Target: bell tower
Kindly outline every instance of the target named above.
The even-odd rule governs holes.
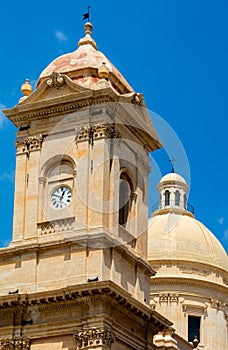
[[[36,244],[46,244],[75,243],[91,249],[123,246],[144,260],[146,256],[147,246],[147,201],[149,165],[148,153],[160,147],[159,141],[148,115],[142,94],[135,93],[123,77],[105,56],[97,50],[97,45],[91,36],[92,26],[88,21],[85,26],[86,35],[78,42],[79,48],[72,53],[64,55],[56,59],[42,72],[35,90],[32,94],[28,80],[22,87],[23,97],[15,108],[5,111],[6,115],[18,128],[16,146],[17,152],[15,202],[13,238],[10,246],[15,247]],[[98,268],[95,261],[91,260],[91,269],[83,272],[83,281],[91,277],[103,279],[104,272]],[[96,272],[92,267],[96,265]]]
[[[25,325],[32,325],[25,333],[34,344],[33,350],[39,349],[38,343],[51,345],[41,348],[94,349],[133,349],[136,341],[138,348],[152,349],[152,338],[147,339],[147,332],[154,327],[153,333],[168,327],[172,324],[149,309],[150,277],[154,273],[147,261],[148,175],[150,170],[148,153],[162,147],[149,117],[142,94],[136,93],[105,55],[97,50],[97,45],[91,36],[92,24],[88,22],[85,26],[85,37],[79,41],[77,50],[57,58],[41,73],[34,93],[28,81],[22,86],[23,96],[16,107],[6,110],[5,114],[18,129],[16,144],[16,175],[13,238],[8,248],[4,249],[5,259],[9,259],[12,269],[7,269],[6,264],[0,267],[0,271],[7,276],[0,283],[0,295],[4,296],[7,292],[19,294],[18,304],[11,305],[21,305],[19,318],[11,324],[10,317],[6,324],[11,325],[14,338],[23,333]],[[36,335],[45,324],[41,339]],[[53,311],[54,303],[60,312]]]

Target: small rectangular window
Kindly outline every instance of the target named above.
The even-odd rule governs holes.
[[[200,325],[201,317],[195,316],[190,316],[189,314],[188,319],[188,341],[191,342],[195,339],[195,337],[197,338],[200,343]]]
[[[170,204],[170,192],[167,190],[166,189],[164,196],[165,194],[165,206],[169,206]]]

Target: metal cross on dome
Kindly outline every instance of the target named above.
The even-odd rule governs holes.
[[[175,159],[172,155],[171,159],[169,159],[170,164],[171,162],[172,167],[172,171],[170,172],[175,173],[174,164],[177,160],[178,159]]]

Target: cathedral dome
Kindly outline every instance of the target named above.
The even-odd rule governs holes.
[[[188,186],[185,180],[179,175],[175,173],[171,173],[164,176],[158,184],[158,189],[160,193],[160,202],[153,207],[153,212],[152,216],[149,220],[148,237],[148,248],[149,246],[148,257],[149,261],[175,260],[180,261],[187,261],[195,263],[201,263],[215,266],[228,271],[228,257],[223,247],[211,231],[206,228],[203,224],[194,218],[194,209],[187,201]]]
[[[37,86],[46,78],[47,78],[54,72],[66,74],[75,82],[80,85],[91,89],[96,88],[97,83],[103,78],[108,79],[115,90],[121,94],[132,92],[134,91],[122,75],[103,53],[97,50],[97,46],[91,35],[93,26],[89,21],[85,25],[85,37],[81,39],[78,44],[78,49],[73,52],[65,54],[57,58],[53,61],[44,69],[39,78]]]
[[[180,215],[172,212],[170,213],[153,215],[149,220],[148,239],[148,248],[149,246],[148,257],[149,261],[160,260],[158,261],[167,260],[189,261],[195,263],[201,263],[218,267],[228,271],[228,257],[222,245],[210,230],[202,223],[190,216],[186,215]]]

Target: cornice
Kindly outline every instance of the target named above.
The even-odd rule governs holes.
[[[171,264],[180,268],[183,266],[192,268],[194,263],[194,268],[198,267],[203,270],[204,269],[210,270],[211,271],[216,272],[216,271],[226,276],[227,276],[227,280],[228,278],[228,271],[225,270],[218,266],[200,262],[188,260],[179,259],[169,259],[166,258],[162,259],[148,259],[150,264],[154,269],[154,266],[164,266],[168,264],[169,265]]]
[[[103,281],[101,282],[94,282],[71,286],[56,290],[26,294],[17,294],[2,296],[0,298],[0,310],[13,309],[20,307],[25,307],[37,305],[41,308],[45,308],[48,309],[53,307],[57,308],[61,303],[61,307],[66,307],[67,304],[71,309],[73,304],[84,302],[84,303],[103,300],[100,298],[107,298],[117,303],[121,307],[121,311],[124,307],[130,314],[136,316],[144,322],[150,322],[160,330],[169,327],[173,324],[162,316],[153,310],[147,305],[140,302],[129,293],[119,286],[110,281]]]
[[[183,286],[183,285],[191,287],[196,287],[196,289],[199,293],[200,288],[208,290],[212,290],[217,292],[221,291],[223,293],[227,294],[228,288],[227,286],[214,282],[207,280],[203,280],[199,278],[178,277],[177,276],[173,277],[169,276],[156,277],[156,275],[150,279],[150,283],[151,287],[154,285],[159,286],[163,286],[165,285],[178,287],[179,285]]]
[[[105,248],[100,248],[100,250],[108,248],[112,248],[111,247],[122,255],[125,256],[138,266],[148,272],[151,276],[155,274],[155,272],[147,261],[135,251],[132,247],[125,243],[115,238],[110,237],[109,232],[103,229],[101,230],[103,231],[95,233],[95,231],[92,236],[87,232],[87,234],[82,232],[77,232],[77,242],[75,239],[71,241],[69,236],[68,240],[59,238],[56,240],[47,242],[45,239],[44,243],[26,242],[27,244],[23,241],[23,245],[19,245],[19,243],[12,242],[12,246],[5,248],[0,248],[0,259],[12,258],[16,255],[19,255],[27,253],[33,253],[35,254],[44,250],[53,249],[66,246],[71,246],[79,250],[88,248],[94,246],[89,242],[97,239],[102,240],[103,244],[101,245]],[[73,237],[75,238],[75,232]]]
[[[5,115],[12,121],[15,126],[19,127],[22,123],[29,122],[34,120],[46,118],[52,116],[52,117],[65,114],[74,112],[79,109],[94,105],[98,105],[103,103],[114,102],[115,98],[113,91],[110,89],[99,90],[100,94],[97,95],[96,91],[88,91],[80,93],[75,93],[68,96],[63,96],[54,98],[47,100],[36,102],[31,103],[26,105],[18,105],[12,109],[4,110]]]
[[[122,95],[114,90],[111,86],[102,87],[96,90],[85,88],[77,84],[64,74],[53,72],[51,76],[42,81],[39,87],[34,92],[15,107],[4,111],[5,115],[20,129],[30,126],[31,121],[36,121],[42,119],[43,121],[48,118],[48,123],[50,123],[49,117],[62,116],[87,107],[110,103],[111,102],[119,102],[115,106],[114,119],[117,124],[116,116],[120,124],[124,124],[129,130],[132,136],[141,142],[148,151],[152,151],[162,146],[159,140],[155,130],[151,122],[144,102],[143,95],[132,92],[128,93]]]

